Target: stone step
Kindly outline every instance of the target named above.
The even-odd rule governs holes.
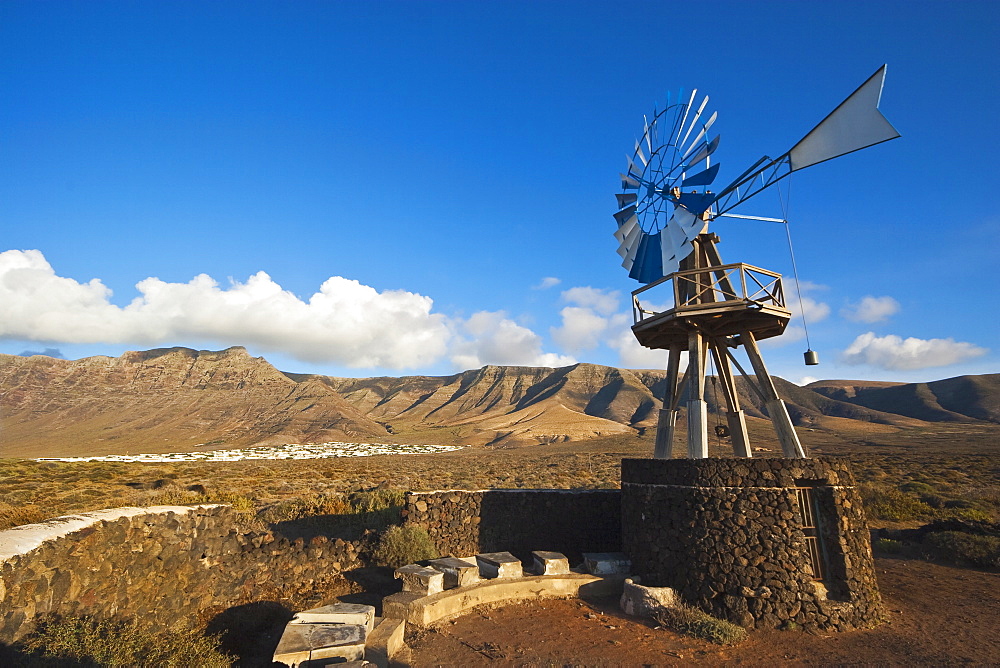
[[[404,647],[405,620],[398,618],[382,618],[377,624],[374,631],[368,636],[365,649],[365,659],[379,668],[388,668],[390,660]]]

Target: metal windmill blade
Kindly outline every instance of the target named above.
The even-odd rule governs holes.
[[[626,156],[627,170],[621,176],[623,193],[617,194],[618,208],[614,216],[618,225],[615,236],[619,243],[618,252],[631,277],[643,283],[652,282],[676,270],[681,260],[691,252],[691,241],[704,229],[703,215],[714,198],[705,189],[714,182],[719,170],[719,164],[711,164],[710,157],[719,146],[719,136],[709,138],[708,134],[717,117],[717,112],[705,118],[709,98],[705,95],[699,102],[696,89],[686,101],[671,103],[645,121],[642,136],[636,140],[633,153]]]
[[[719,146],[720,135],[708,136],[719,114],[707,115],[708,95],[698,100],[697,89],[688,96],[681,93],[661,111],[654,111],[652,119],[644,119],[643,134],[636,142],[632,154],[626,156],[627,171],[621,174],[622,193],[617,194],[618,208],[614,216],[618,225],[615,236],[619,243],[618,252],[631,278],[643,283],[650,283],[677,271],[681,261],[691,253],[693,240],[705,230],[709,221],[729,211],[793,172],[900,136],[878,109],[886,69],[885,64],[790,149],[775,160],[764,156],[716,195],[708,189],[718,176],[720,165],[710,159]]]

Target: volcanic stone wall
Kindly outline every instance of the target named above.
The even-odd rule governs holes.
[[[843,630],[874,625],[880,616],[880,602],[864,511],[847,461],[819,457],[815,459],[624,459],[622,469],[623,543],[643,584],[674,587],[687,602],[745,627],[775,627],[792,621],[807,629]],[[821,551],[822,578],[815,577],[806,542],[807,532],[816,534]],[[796,491],[797,487],[810,490],[817,528],[810,531]]]
[[[343,592],[347,585],[340,573],[359,566],[359,544],[320,537],[306,543],[299,539],[291,542],[274,534],[240,529],[239,515],[221,504],[190,507],[121,508],[58,518],[47,522],[0,531],[0,642],[11,642],[30,630],[39,614],[87,614],[99,617],[121,616],[163,626],[186,620],[192,624],[239,604],[265,600],[285,603],[317,600]]]
[[[621,551],[621,490],[518,490],[444,491],[408,493],[403,514],[405,523],[422,527],[426,530],[442,555],[467,556],[483,552],[509,551],[522,559],[527,559],[533,550],[561,551],[574,563],[580,562],[582,552]]]

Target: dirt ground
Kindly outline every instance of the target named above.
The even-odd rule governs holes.
[[[917,560],[878,558],[876,564],[887,621],[873,630],[811,635],[800,631],[755,631],[738,646],[724,647],[678,635],[649,623],[624,617],[615,601],[554,600],[479,609],[431,629],[408,633],[409,650],[400,659],[408,665],[420,667],[437,666],[682,666],[696,663],[710,665],[868,665],[887,666],[1000,665],[1000,573],[968,569]]]

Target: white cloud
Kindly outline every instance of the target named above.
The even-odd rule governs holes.
[[[572,364],[577,361],[572,357],[542,352],[542,339],[530,329],[524,327],[505,317],[505,313],[483,311],[474,314],[461,324],[461,330],[472,338],[464,338],[453,346],[451,359],[455,367],[460,369],[477,368],[487,364],[558,367]]]
[[[544,277],[539,283],[532,287],[532,289],[537,290],[543,290],[551,288],[560,284],[561,280],[555,277]]]
[[[613,318],[609,326],[609,335],[606,341],[607,345],[618,352],[619,360],[619,366],[626,368],[641,369],[666,369],[667,354],[666,350],[651,349],[641,346],[631,330],[631,316],[620,314]]]
[[[827,318],[830,314],[831,310],[828,304],[816,300],[808,296],[803,296],[800,301],[797,295],[787,297],[787,307],[791,312],[793,319],[804,317],[807,324],[817,323]]]
[[[607,291],[586,286],[588,287],[574,287],[562,292],[561,297],[563,301],[582,307],[591,309],[600,315],[609,316],[615,313],[620,305],[620,294],[616,291]]]
[[[818,378],[811,376],[804,376],[797,381],[793,381],[796,385],[800,386],[804,386],[817,381]]]
[[[612,323],[613,317],[619,305],[619,293],[615,291],[607,291],[590,287],[574,287],[562,292],[561,299],[571,304],[560,310],[561,326],[550,328],[550,333],[554,341],[563,348],[575,353],[596,348]]]
[[[828,317],[831,311],[829,305],[812,297],[808,293],[821,292],[827,290],[828,286],[807,281],[801,281],[796,291],[790,283],[785,283],[785,294],[786,306],[790,311],[793,320],[804,317],[807,324],[817,323]],[[800,302],[799,296],[800,292],[802,297]]]
[[[956,342],[953,338],[924,340],[912,337],[904,339],[895,335],[878,337],[871,331],[857,337],[853,343],[842,353],[841,360],[845,363],[851,365],[865,364],[888,370],[912,370],[933,367],[947,366],[986,354],[988,350],[970,343]]]
[[[558,365],[572,362],[571,358],[542,352],[540,336],[498,314],[476,314],[466,322],[432,312],[432,298],[401,290],[379,291],[343,277],[331,277],[306,301],[279,286],[264,272],[255,273],[244,283],[234,281],[226,288],[204,273],[185,283],[170,283],[151,277],[136,284],[140,295],[124,308],[110,302],[111,292],[98,278],[85,283],[58,276],[39,250],[11,251],[0,253],[0,338],[67,343],[121,343],[144,346],[173,345],[186,341],[210,341],[225,345],[245,345],[287,354],[307,362],[331,362],[354,368],[375,367],[398,369],[427,366],[447,357],[475,360],[475,367],[486,363]]]
[[[609,319],[599,315],[589,308],[575,307],[565,307],[560,312],[562,323],[561,327],[551,328],[551,334],[556,343],[566,350],[576,352],[594,349],[599,345],[601,335],[608,329]]]
[[[872,323],[883,322],[900,310],[900,304],[893,298],[889,296],[877,297],[868,295],[862,298],[858,304],[850,304],[839,312],[843,317],[853,322]]]
[[[778,349],[806,339],[806,334],[805,330],[801,325],[789,324],[781,335],[765,339],[759,341],[759,346],[763,349]],[[794,320],[791,322],[799,322]]]

